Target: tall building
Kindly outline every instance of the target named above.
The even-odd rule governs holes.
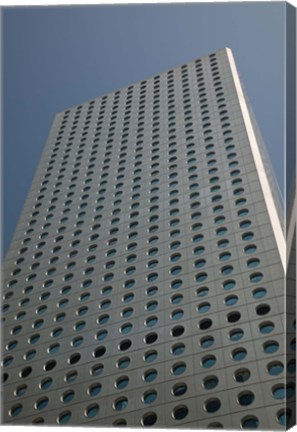
[[[266,151],[242,87],[231,50],[226,48],[217,52],[57,114],[5,261],[3,296],[3,422],[8,424],[119,425],[171,428],[230,428],[282,430],[295,422],[294,310],[285,312],[286,245],[281,202]],[[286,344],[284,335],[286,327],[290,336]]]

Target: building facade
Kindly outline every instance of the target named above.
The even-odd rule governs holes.
[[[27,424],[201,428],[284,429],[294,422],[294,311],[286,317],[284,292],[286,263],[282,208],[267,157],[241,84],[231,49],[225,48],[207,56],[57,114],[4,264],[3,313],[3,422],[9,424]],[[286,325],[293,337],[286,344],[284,336]]]

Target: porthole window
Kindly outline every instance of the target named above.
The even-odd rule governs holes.
[[[169,234],[171,238],[174,238],[179,236],[180,234],[180,230],[173,230],[175,231],[171,231]]]
[[[207,318],[202,320],[201,320],[198,325],[198,326],[201,330],[205,330],[209,329],[212,325],[212,320]]]
[[[284,365],[279,361],[276,361],[269,363],[267,367],[268,373],[273,376],[277,376],[278,375],[284,371]]]
[[[142,425],[148,427],[152,426],[156,423],[157,419],[157,415],[155,413],[151,412],[147,413],[143,416],[141,421]]]
[[[201,259],[194,262],[196,263],[194,264],[196,268],[203,268],[205,266],[206,262],[206,260],[205,259]]]
[[[27,389],[27,385],[23,384],[25,385],[22,385],[18,386],[14,392],[15,396],[20,397],[26,394]]]
[[[205,313],[209,311],[211,307],[210,303],[206,302],[202,302],[204,303],[200,303],[197,307],[197,311],[200,313]]]
[[[115,261],[109,261],[105,264],[105,268],[108,269],[110,269],[114,267],[115,263]],[[88,273],[84,272],[86,273],[84,274],[90,274]]]
[[[209,288],[205,287],[202,287],[198,289],[197,290],[196,292],[198,297],[203,297],[207,296],[209,292]]]
[[[157,377],[158,374],[156,370],[155,369],[151,369],[151,370],[145,372],[143,376],[144,381],[146,382],[150,382],[154,381]]]
[[[9,356],[5,358],[4,358],[2,362],[2,366],[5,367],[9,367],[13,362],[13,356]]]
[[[184,373],[186,369],[186,364],[184,362],[180,362],[175,364],[174,364],[171,370],[174,375],[180,375]]]
[[[225,235],[227,233],[227,229],[226,227],[222,227],[216,230],[216,235],[221,236]]]
[[[193,242],[198,243],[202,241],[204,237],[202,234],[197,234],[199,235],[195,235],[193,238]]]
[[[292,415],[292,413],[290,409],[281,409],[277,414],[277,419],[279,424],[283,426],[288,426],[290,422]]]
[[[251,374],[249,370],[243,368],[238,370],[234,373],[234,377],[235,381],[239,382],[240,383],[247,381],[250,377]]]
[[[239,321],[241,317],[241,316],[240,312],[236,311],[232,312],[231,312],[227,315],[227,319],[229,323],[233,323]]]
[[[245,208],[244,209],[240,209],[237,213],[239,217],[243,217],[247,215],[248,213],[249,215],[249,210]]]
[[[203,367],[204,368],[209,368],[213,367],[216,363],[216,357],[212,355],[210,355],[203,357],[203,359],[201,360],[201,364]]]
[[[184,314],[183,310],[181,309],[178,309],[174,310],[171,314],[171,319],[176,320],[178,320],[182,318]]]
[[[15,336],[16,335],[20,334],[22,330],[22,326],[17,326],[15,327],[11,330],[11,334]]]
[[[254,235],[252,232],[247,232],[242,235],[242,240],[247,241],[253,239]]]
[[[295,391],[295,387],[294,383],[290,383],[285,386],[282,384],[274,386],[272,390],[273,397],[276,399],[288,399],[294,396]]]
[[[250,268],[255,268],[259,266],[260,262],[261,261],[257,258],[253,258],[247,261],[247,267]]]
[[[177,253],[175,254],[173,254],[170,258],[171,262],[175,262],[179,260],[180,260],[181,256],[181,254]]]
[[[170,244],[170,248],[174,250],[175,249],[180,248],[178,247],[182,244],[178,241],[176,241]]]
[[[188,414],[188,410],[187,406],[183,405],[176,407],[173,410],[173,414],[172,414],[175,420],[181,420],[185,418]]]
[[[245,229],[249,227],[250,225],[251,227],[251,221],[249,220],[245,220],[241,222],[240,222],[239,226],[241,229]]]
[[[242,348],[238,348],[232,351],[232,356],[233,360],[237,361],[241,361],[242,360],[247,356],[247,352],[246,349]]]
[[[184,383],[178,383],[173,386],[172,393],[175,396],[180,396],[184,395],[187,391],[187,385]]]
[[[107,323],[108,322],[110,317],[109,316],[108,314],[104,314],[100,316],[99,315],[98,322],[98,323],[102,325],[103,324]],[[80,323],[84,323],[84,325],[79,328],[76,329],[82,330],[80,329],[84,328],[85,324],[85,323],[83,322]]]
[[[15,406],[14,404],[10,410],[9,409],[9,414],[11,417],[15,417],[17,416],[21,413],[23,408],[22,404],[15,404]]]
[[[157,273],[151,273],[153,274],[149,274],[147,277],[148,282],[154,282],[156,279],[157,281],[158,275]]]
[[[181,266],[177,266],[173,268],[170,270],[170,272],[172,275],[176,275],[180,273],[182,271],[182,267]]]
[[[158,337],[157,333],[148,333],[150,334],[146,335],[144,340],[146,344],[151,344],[157,341]]]
[[[134,308],[128,307],[130,308],[126,308],[121,312],[121,316],[125,318],[127,318],[133,315],[134,310],[132,309]]]
[[[194,223],[196,224],[192,225],[192,230],[194,231],[198,231],[203,227],[202,223]]]
[[[244,188],[238,188],[233,191],[233,195],[238,196],[238,195],[242,195],[244,192]],[[240,180],[239,178],[238,181],[234,182],[236,183],[232,182],[233,186],[234,185],[242,182]]]
[[[173,290],[181,288],[182,284],[183,284],[182,280],[178,279],[176,281],[175,279],[172,283],[171,281],[171,289],[175,289]]]
[[[244,248],[244,252],[247,254],[251,254],[255,252],[257,249],[256,245],[250,244],[252,245],[249,245]]]
[[[25,378],[29,376],[30,375],[32,371],[32,367],[28,366],[28,367],[23,368],[19,374],[19,375],[21,378]],[[46,363],[44,367],[45,370],[48,371],[54,368],[56,364],[56,362],[54,361],[50,361]]]
[[[217,387],[219,381],[217,377],[215,376],[209,376],[205,378],[204,377],[203,383],[203,387],[208,390],[211,390]]]
[[[257,417],[253,416],[246,416],[248,417],[244,417],[241,422],[241,427],[244,429],[257,429],[259,426],[259,421]]]
[[[223,266],[225,267],[221,268],[221,274],[225,276],[231,274],[233,271],[233,266],[229,265],[227,266]]]
[[[49,399],[46,397],[42,397],[44,398],[40,398],[34,405],[35,409],[40,410],[44,409],[48,405]]]
[[[217,398],[214,398],[207,400],[204,405],[205,410],[209,413],[213,413],[218,411],[220,409],[221,405],[221,403],[219,399]]]
[[[224,222],[225,221],[225,217],[223,216],[219,216],[215,218],[214,221],[215,224],[219,224]]]
[[[231,257],[231,253],[229,252],[224,252],[220,254],[219,257],[220,261],[226,261],[230,259]]]
[[[177,294],[173,296],[172,295],[171,302],[173,304],[177,304],[181,302],[182,302],[183,298],[183,295],[181,294]]]
[[[69,372],[68,372],[64,378],[65,382],[70,383],[72,383],[77,379],[78,375],[77,371],[71,371]]]
[[[256,311],[257,315],[262,316],[268,314],[270,311],[270,306],[266,304],[262,304],[256,307]]]
[[[148,303],[147,302],[146,309],[146,310],[151,311],[155,310],[158,306],[158,302],[156,301],[152,301]]]
[[[264,352],[267,354],[272,354],[279,350],[279,346],[278,342],[274,341],[268,341],[263,344]]]
[[[201,338],[200,342],[200,346],[205,349],[209,348],[210,347],[214,344],[214,338],[211,336],[206,336],[202,338]]]
[[[117,389],[123,389],[127,387],[129,383],[129,378],[127,376],[123,376],[119,378],[116,381],[115,385]]]
[[[155,316],[154,316],[147,318],[145,321],[145,325],[149,327],[151,327],[155,325],[156,325],[157,321],[158,323],[158,318]]]
[[[158,287],[152,286],[154,287],[150,287],[146,290],[146,294],[149,296],[152,296],[156,294],[158,291]]]
[[[274,323],[270,322],[264,322],[259,325],[259,328],[260,332],[265,334],[270,333],[274,330]]]
[[[157,359],[158,354],[157,351],[153,350],[146,352],[144,356],[144,360],[149,363],[152,362]]]
[[[224,300],[225,305],[228,306],[235,305],[238,301],[238,297],[235,295],[229,295],[231,296],[227,296]]]
[[[148,251],[148,255],[151,256],[153,256],[157,254],[158,252],[158,248],[152,248]]]
[[[120,331],[122,334],[126,334],[130,333],[133,327],[134,326],[130,323],[126,323],[122,325],[120,329]]]
[[[184,353],[185,349],[185,345],[182,343],[178,343],[174,345],[173,346],[171,349],[171,353],[176,356],[181,354]]]
[[[155,268],[158,264],[158,260],[153,260],[151,261],[147,264],[148,269],[149,268]]]
[[[66,404],[67,403],[71,402],[73,400],[74,396],[74,392],[73,390],[69,390],[65,392],[64,392],[61,398],[61,401]]]
[[[71,355],[68,360],[68,363],[72,365],[77,363],[79,362],[81,358],[81,354],[79,353],[75,353]],[[101,356],[105,353],[105,347],[100,347],[94,352],[94,356],[96,357]]]
[[[93,418],[94,417],[98,414],[99,410],[99,405],[97,404],[91,404],[85,409],[84,413],[85,417],[89,418]]]
[[[229,332],[229,336],[230,340],[234,341],[238,341],[238,340],[242,339],[242,338],[244,335],[244,333],[242,329],[234,329]]]
[[[145,404],[150,404],[156,401],[157,397],[157,392],[154,390],[148,390],[143,394],[142,399]]]
[[[28,361],[32,360],[35,356],[36,354],[36,350],[30,350],[24,355],[24,359],[27,361]],[[3,362],[3,367],[5,367],[5,365]],[[48,351],[49,353],[49,350]]]
[[[121,351],[125,351],[129,349],[130,348],[132,344],[131,340],[127,339],[125,340],[120,342],[119,346],[119,350]]]
[[[99,383],[95,383],[91,385],[88,389],[88,394],[93,397],[98,395],[101,392],[102,388],[101,384]]]
[[[129,293],[129,294],[124,295],[122,299],[123,302],[125,303],[129,303],[129,302],[133,301],[134,297],[134,294],[133,293]]]
[[[200,283],[204,282],[207,278],[208,277],[207,273],[203,272],[199,273],[196,276],[196,282]]]
[[[258,288],[252,291],[254,292],[252,294],[254,298],[259,299],[265,297],[267,293],[267,290],[264,288]]]
[[[126,260],[129,264],[130,263],[134,262],[136,260],[137,256],[134,254],[132,254],[130,255],[126,258]]]
[[[183,334],[185,329],[184,328],[183,326],[175,326],[171,331],[172,336],[175,337],[179,337]]]
[[[120,369],[124,369],[128,367],[130,363],[130,361],[129,357],[124,357],[119,360],[118,359],[117,366]]]
[[[218,241],[217,245],[219,248],[223,248],[228,246],[229,245],[229,241],[228,239],[224,239],[219,241]]]
[[[58,352],[60,347],[60,344],[56,343],[56,344],[49,345],[51,346],[47,349],[48,353],[53,354]]]
[[[239,404],[242,406],[247,406],[254,402],[255,397],[253,393],[249,391],[246,391],[239,394],[237,399]]]
[[[205,249],[203,246],[198,246],[200,247],[196,247],[193,252],[195,255],[200,255],[204,253]]]

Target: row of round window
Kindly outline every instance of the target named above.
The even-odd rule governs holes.
[[[246,261],[246,267],[252,269],[258,267],[261,261],[258,258],[254,257]],[[180,264],[169,269],[169,274],[175,276],[182,273],[182,267]],[[223,275],[230,275],[233,271],[233,266],[230,265],[221,267],[219,271]],[[204,259],[199,259],[194,262],[194,268],[204,268],[208,262]],[[228,261],[231,257],[231,253],[226,251],[219,255],[219,261]],[[147,262],[146,268],[152,269],[157,267],[160,262],[156,259]],[[198,273],[195,280],[199,283],[207,279],[207,273]],[[127,275],[133,275],[136,271],[136,266],[130,266],[123,271]],[[153,273],[146,276],[147,281],[152,282],[158,279],[158,273]],[[90,276],[95,270],[95,268],[91,266],[82,271],[83,275]],[[62,281],[69,282],[74,277],[73,273],[68,273],[62,277]],[[257,248],[254,245],[250,245],[244,248],[246,253],[253,253]],[[108,273],[103,276],[103,281],[110,281],[114,278],[114,273]],[[105,269],[111,269],[116,265],[115,261],[108,261],[104,265]],[[170,262],[176,262],[181,258],[181,254],[175,253],[170,258]],[[43,287],[47,288],[54,284],[53,280],[49,279],[43,283]],[[65,266],[68,270],[73,268],[77,265],[75,261],[71,261]],[[56,271],[55,266],[46,271],[47,276],[53,275]],[[136,281],[130,281],[124,284],[126,288],[131,288]],[[36,274],[30,274],[25,280],[30,281],[35,280]],[[199,235],[192,238],[194,242],[200,242],[203,236]],[[196,254],[202,253],[205,250],[201,248],[196,248],[194,252]],[[156,248],[151,248],[148,253],[151,257],[154,250],[157,254],[158,249]],[[39,267],[39,263],[35,263],[31,266],[31,270],[34,270]],[[87,259],[88,263],[94,262],[96,257],[92,256]],[[176,233],[180,234],[178,229],[171,232],[171,237],[175,237]],[[20,268],[19,271],[12,271],[14,277],[21,272]],[[7,284],[10,288],[12,285],[12,280]],[[134,262],[130,255],[129,262]]]
[[[272,386],[272,394],[275,399],[291,398],[294,393],[294,382],[286,386],[279,384]],[[266,365],[266,371],[272,376],[277,376],[284,372],[283,362],[274,360]],[[233,378],[238,383],[242,383],[248,381],[251,376],[250,370],[246,368],[240,368],[234,372]],[[206,390],[211,390],[217,387],[219,380],[215,375],[211,375],[204,378],[201,384]],[[116,379],[114,386],[121,390],[128,386],[130,380],[128,375],[124,375]],[[184,373],[187,365],[183,362],[178,362],[172,366],[171,371],[174,375],[178,376]],[[158,374],[155,369],[150,369],[143,374],[143,380],[146,382],[151,382],[155,380]],[[90,385],[87,392],[90,396],[95,396],[101,392],[102,387],[100,383]],[[53,380],[50,376],[40,382],[39,387],[42,391],[48,389],[53,385]],[[18,397],[25,395],[27,391],[27,384],[19,384],[14,393]],[[157,357],[157,351],[151,350],[145,354],[144,359],[147,362],[153,362]],[[129,357],[124,357],[117,362],[117,368],[124,369],[129,366],[130,362]],[[65,375],[65,383],[71,383],[75,381],[77,377],[77,372],[71,371]],[[293,359],[288,362],[287,369],[287,373],[292,374],[296,373],[296,361]],[[97,376],[103,373],[103,365],[100,364],[92,367],[91,371],[92,375]],[[172,392],[175,396],[179,396],[187,392],[187,387],[184,382],[184,391],[182,394],[181,389],[177,390],[177,384],[174,385]],[[206,357],[201,361],[201,365],[206,368],[212,367],[211,357]]]
[[[267,354],[273,354],[279,350],[279,343],[275,340],[268,340],[263,343],[263,351]],[[234,349],[231,353],[231,358],[236,361],[240,361],[246,358],[248,353],[244,347]],[[238,327],[229,332],[229,339],[237,342],[242,339],[244,335],[244,331]],[[264,334],[268,334],[272,332],[274,328],[274,323],[270,321],[265,321],[259,325],[260,332]],[[118,350],[123,352],[129,350],[132,345],[132,339],[124,339],[118,343]],[[216,364],[216,357],[213,355],[208,355],[202,359],[202,367],[211,367]],[[206,336],[200,339],[200,344],[202,348],[208,348],[212,346],[215,341],[213,336]],[[148,345],[154,344],[158,339],[158,334],[155,332],[150,332],[144,338],[144,342]],[[185,329],[182,325],[178,325],[172,328],[171,333],[172,337],[179,337],[184,334]],[[185,346],[182,342],[172,346],[172,353],[177,356],[185,351]],[[96,359],[104,356],[106,352],[106,348],[103,344],[94,350],[93,355]],[[67,362],[72,365],[78,363],[81,359],[81,354],[77,352],[70,355]],[[198,327],[202,330],[206,330],[210,328],[212,324],[211,319],[207,318],[200,321]],[[4,358],[1,365],[6,368],[13,364],[14,357],[10,355]],[[52,354],[58,352],[60,347],[60,343],[55,343],[48,348],[48,352]],[[75,337],[72,342],[72,347],[79,347],[83,342],[83,337]],[[40,334],[35,334],[28,339],[28,343],[32,345],[38,342],[40,338]],[[107,330],[97,332],[96,337],[98,341],[104,340],[107,336]],[[32,360],[36,354],[36,350],[31,350],[24,356],[25,360]],[[122,328],[122,333],[126,334],[131,331],[132,323],[126,323]],[[57,365],[51,360],[44,365],[44,370],[50,370]],[[289,344],[292,351],[296,352],[296,340],[294,337]],[[54,330],[53,335],[55,337],[62,334],[63,329],[60,327]],[[232,313],[229,317],[238,319],[237,313]]]
[[[252,296],[257,300],[265,297],[267,290],[261,286],[252,290]],[[196,290],[196,295],[199,297],[206,297],[209,293],[209,287],[203,286]],[[236,282],[231,279],[226,281],[222,285],[223,289],[228,291],[236,287]],[[269,305],[257,306],[256,312],[259,316],[264,315],[270,311]],[[182,292],[174,295],[170,299],[171,304],[180,304],[183,300]],[[152,311],[158,308],[158,301],[149,301],[145,307],[147,311]],[[133,307],[129,307],[122,310],[121,315],[124,318],[132,316],[134,312]],[[151,286],[145,291],[148,296],[154,296],[158,291],[158,286]],[[60,322],[64,320],[67,314],[61,312],[53,318],[55,322]],[[103,324],[108,321],[109,317],[106,313],[98,318],[98,323]],[[39,319],[32,324],[32,328],[41,328],[43,325],[43,319]],[[171,285],[174,290],[182,286],[182,280],[175,280]],[[227,306],[233,305],[236,299],[229,295],[225,300]],[[17,314],[15,318],[18,322],[25,318],[26,312],[22,311]],[[68,285],[61,289],[61,294],[66,295],[71,291],[71,286]],[[106,295],[112,291],[112,286],[107,286],[102,289],[101,294]],[[12,329],[11,334],[16,335],[21,332],[22,327],[19,325]],[[81,329],[87,324],[83,321],[79,321],[75,326],[76,331]],[[85,293],[81,295],[82,301],[90,297],[90,293]],[[87,280],[84,285],[85,288],[91,286],[92,280]],[[33,285],[25,289],[26,295],[33,290]],[[199,312],[205,312],[204,306],[202,302]],[[110,301],[107,302],[106,307],[110,306]],[[128,296],[127,301],[134,298]],[[44,293],[45,295],[49,295],[50,293]],[[206,303],[205,308],[209,307]],[[62,302],[62,305],[67,303]]]
[[[248,415],[243,417],[240,423],[240,427],[243,429],[258,429],[260,425],[259,419],[253,415]],[[287,408],[276,411],[276,420],[280,425],[285,426],[289,425],[292,418],[292,411]],[[184,404],[180,404],[173,408],[171,415],[173,419],[180,421],[189,416],[189,408]],[[205,411],[211,414],[217,412],[221,407],[221,401],[217,398],[211,398],[206,400],[203,406]],[[156,413],[151,411],[142,416],[141,420],[141,424],[146,427],[154,426],[157,423],[158,417]],[[84,417],[91,419],[100,415],[100,406],[96,403],[92,403],[85,408],[84,413]],[[57,423],[63,425],[67,424],[71,421],[72,413],[70,409],[61,413],[57,418]],[[128,402],[127,398],[123,397],[115,401],[114,408],[117,411],[121,411],[128,407]],[[9,414],[13,417],[15,417],[21,413],[23,408],[21,404],[16,404],[10,409]],[[121,418],[114,421],[112,426],[126,426],[127,424],[125,419]],[[214,429],[223,428],[222,424],[218,422],[212,422],[207,426]],[[33,421],[33,424],[40,424],[44,423],[43,417],[39,417]],[[45,398],[38,402],[39,405],[47,405],[47,400]],[[245,394],[240,398],[245,398],[245,401],[249,399],[249,395]],[[151,391],[152,398],[154,397]]]
[[[257,251],[257,246],[254,244],[249,244],[242,249],[245,254],[252,254]],[[224,251],[217,256],[220,261],[228,261],[231,257],[231,253],[228,251]],[[177,262],[183,258],[181,253],[173,253],[168,259],[170,262]],[[84,263],[90,264],[95,263],[97,259],[96,255],[90,255],[84,259]],[[197,269],[205,266],[207,262],[204,258],[196,261],[193,264]],[[137,259],[137,254],[130,254],[124,259],[128,263],[134,263]],[[146,254],[151,257],[158,255],[159,249],[155,247],[149,249]],[[226,239],[218,241],[217,246],[221,248],[225,247],[229,245],[229,240]],[[195,255],[199,255],[205,252],[205,248],[201,246],[194,249],[193,252]],[[105,269],[110,269],[115,265],[115,261],[108,261],[103,264]],[[154,268],[158,264],[158,260],[153,260],[146,264],[147,268]],[[115,248],[111,250],[107,251],[105,255],[110,258],[115,256],[117,252]],[[34,270],[40,266],[40,262],[36,261],[29,266],[29,270]],[[69,261],[65,266],[66,269],[70,269],[76,266],[76,261]],[[59,260],[59,256],[54,256],[47,262],[50,264],[54,264]],[[199,231],[202,224],[198,223],[192,225],[192,231]],[[55,267],[46,270],[45,274],[49,276],[55,273],[56,269]],[[23,270],[20,268],[15,268],[11,273],[12,277],[17,275]],[[22,257],[16,260],[15,265],[21,265],[26,259]],[[68,258],[74,258],[78,253],[78,251],[73,251],[68,254]],[[42,257],[43,252],[39,252],[33,256],[35,260]],[[247,261],[247,266],[252,268],[252,259]],[[173,219],[170,225],[175,226],[176,219]],[[124,272],[129,275],[129,267]]]
[[[276,414],[276,421],[282,426],[289,426],[293,417],[291,409],[281,409]],[[259,429],[260,423],[256,416],[248,415],[243,418],[240,423],[240,427],[243,429]],[[158,418],[157,414],[151,410],[141,418],[140,424],[145,427],[150,427],[156,425]],[[188,416],[188,409],[185,405],[181,405],[172,410],[172,417],[177,420],[181,420]],[[58,424],[64,425],[70,422],[72,417],[72,412],[68,410],[61,413],[56,420]],[[87,407],[85,411],[85,415],[91,418],[99,413],[99,405],[95,404]],[[112,426],[119,427],[123,427],[127,426],[127,421],[123,418],[118,418],[112,424]],[[207,427],[211,429],[223,429],[224,427],[222,423],[218,422],[211,422]],[[41,416],[33,420],[32,424],[44,424],[45,422]]]
[[[106,241],[106,246],[113,246],[118,242],[118,238],[114,236],[120,231],[116,228],[112,230],[111,229],[109,234],[112,238]],[[223,236],[227,234],[228,228],[224,226],[216,229],[215,232],[216,236]],[[243,241],[252,240],[254,236],[253,232],[248,231],[241,235]],[[193,243],[198,243],[204,240],[204,234],[198,234],[192,237]],[[146,243],[153,244],[159,242],[159,237],[156,235],[148,238]],[[81,242],[81,240],[77,239],[67,244],[67,248],[71,247],[76,248]],[[126,246],[126,251],[134,251],[138,247],[137,243],[131,243]],[[181,241],[176,241],[169,244],[170,249],[177,249],[181,245]],[[126,236],[130,240],[138,238],[138,231],[133,231]],[[36,249],[41,249],[48,244],[44,240],[36,245]],[[58,245],[50,251],[54,254],[62,250],[62,246]],[[92,242],[96,240],[100,237],[98,233],[90,236],[89,239]],[[19,249],[19,255],[24,255],[28,251],[27,247]],[[173,209],[170,213],[171,216],[175,216],[179,213],[179,209]],[[22,242],[25,245],[31,242],[32,238],[28,237]],[[177,237],[179,234],[179,230],[174,230],[171,237]],[[37,278],[35,274],[27,276],[28,281]],[[159,229],[158,225],[153,225],[151,232],[155,232]],[[58,236],[56,243],[62,242],[65,238],[62,236]],[[223,247],[229,243],[225,238],[224,243],[220,242],[220,245]],[[14,280],[8,283],[8,287],[17,282]],[[240,228],[244,228],[243,223]],[[73,251],[73,255],[78,252]],[[244,214],[246,214],[244,208],[243,210]],[[243,214],[240,210],[238,213]]]
[[[262,344],[264,353],[269,354],[275,354],[279,349],[279,343],[274,340],[269,340]],[[216,356],[210,354],[203,357],[201,361],[201,366],[205,368],[212,368],[217,362]],[[208,349],[215,344],[215,338],[210,335],[200,338],[199,345],[204,349]],[[242,339],[244,335],[244,331],[238,327],[229,332],[229,340],[237,342]],[[243,348],[232,350],[231,357],[236,361],[242,361],[247,355],[247,351]],[[176,356],[184,353],[186,348],[184,343],[180,342],[173,345],[170,350],[172,354]],[[260,332],[264,334],[268,334],[272,332],[274,328],[274,324],[270,321],[261,323],[259,327]],[[154,344],[158,339],[157,333],[152,332],[144,337],[144,342],[149,345]],[[127,351],[132,345],[132,341],[128,339],[120,342],[118,349],[122,351]],[[106,339],[109,332],[105,329],[97,332],[95,335],[96,340],[101,342]],[[81,335],[72,339],[70,345],[77,348],[83,345],[84,339]],[[54,343],[49,346],[47,350],[48,354],[55,354],[60,351],[60,343]],[[100,358],[105,355],[106,350],[105,346],[101,346],[92,353],[95,358]],[[174,337],[180,337],[184,332],[183,326],[177,326],[172,329],[171,334]],[[13,364],[14,356],[5,356],[2,362],[2,367],[7,368]],[[268,371],[272,375],[277,375],[281,370],[281,362],[274,362],[272,369]],[[80,361],[81,356],[78,352],[69,357],[68,364],[75,364]],[[31,361],[38,352],[34,349],[25,353],[23,357],[27,361]],[[132,323],[125,323],[121,328],[121,333],[126,334],[130,332],[132,327]],[[290,350],[296,352],[296,338],[293,338],[290,343]],[[10,348],[17,346],[17,341],[13,341],[8,344]],[[150,320],[153,321],[155,317],[151,317]],[[147,361],[146,356],[143,360]]]

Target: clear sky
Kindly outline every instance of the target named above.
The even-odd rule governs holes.
[[[128,5],[117,5],[38,7],[15,7],[3,9],[3,163],[3,254],[5,254],[11,239],[44,146],[55,113],[72,106],[143,79],[227,46],[233,50],[234,56],[249,99],[268,149],[280,188],[283,190],[284,92],[284,56],[285,2],[258,2],[254,3],[219,3]]]

